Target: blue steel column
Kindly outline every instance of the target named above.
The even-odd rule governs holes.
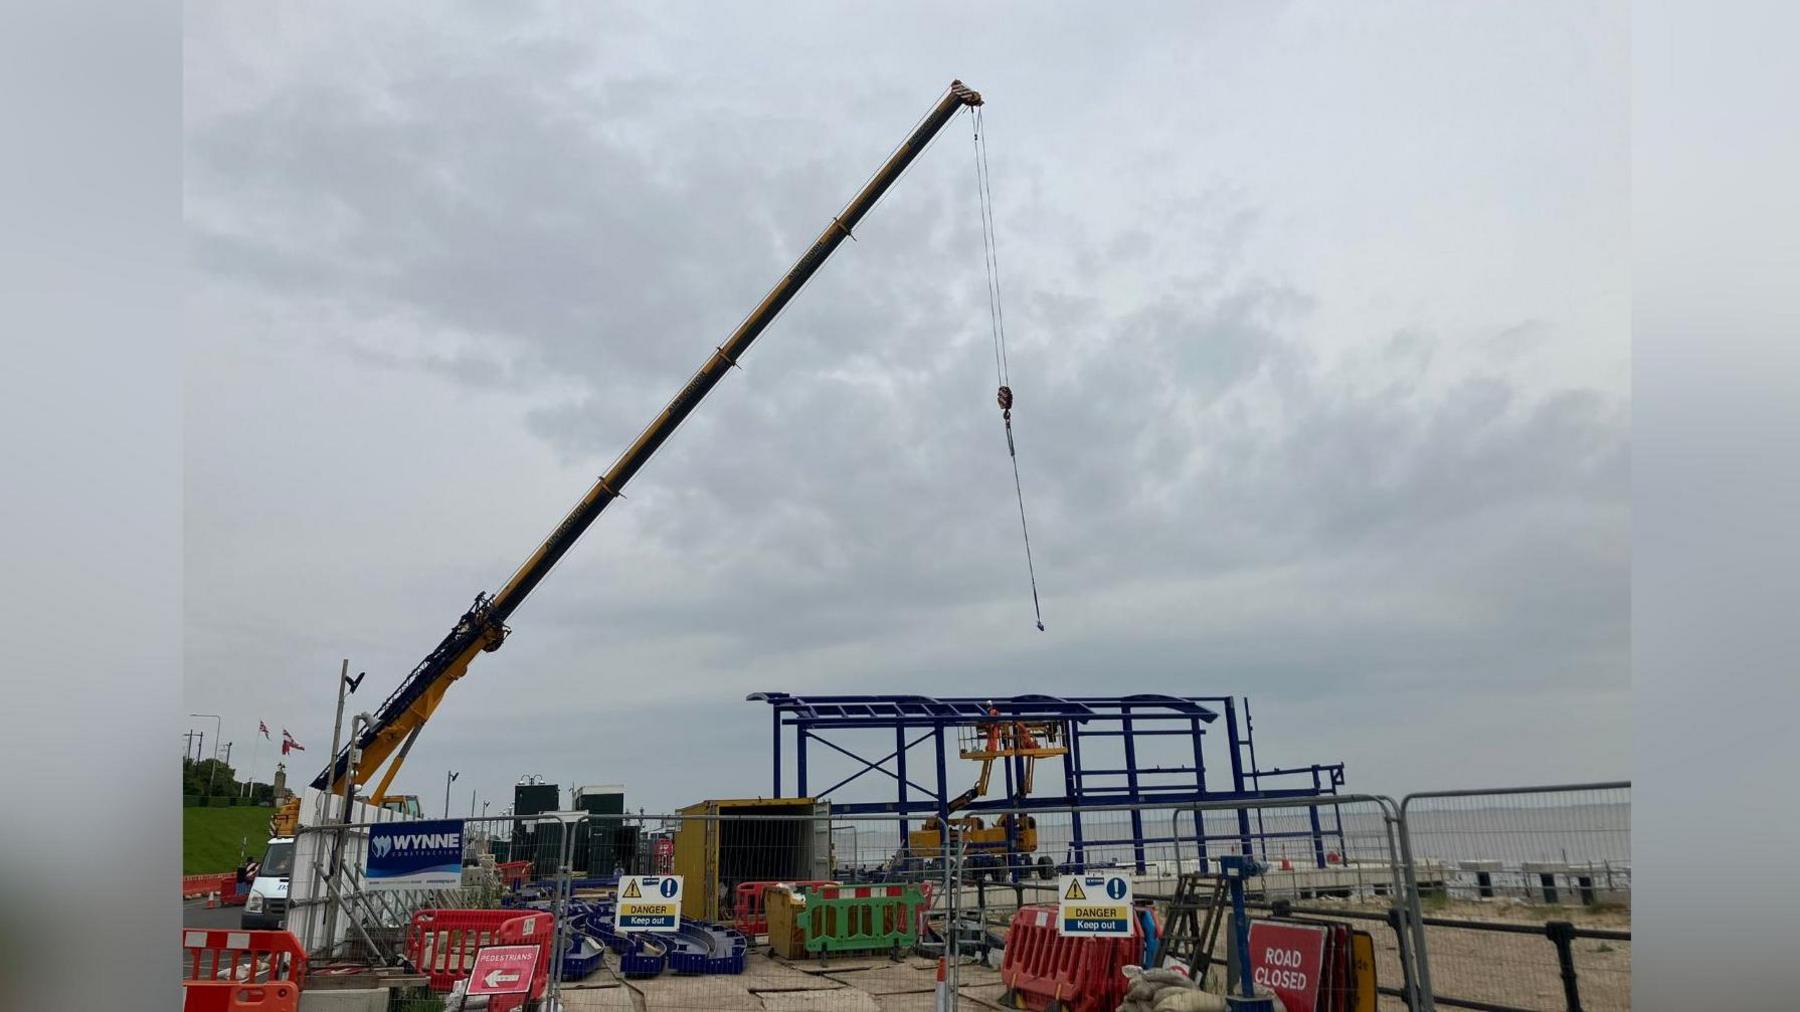
[[[907,801],[906,732],[904,721],[900,720],[895,725],[898,780],[898,797],[901,814],[900,827],[902,841],[906,840],[910,825],[905,815]]]
[[[802,721],[797,724],[796,752],[797,774],[797,789],[796,797],[804,798],[808,796],[807,751],[807,742],[810,735],[808,722]]]
[[[1126,767],[1126,773],[1129,801],[1135,805],[1140,801],[1135,742],[1130,706],[1122,706],[1120,710]],[[1143,826],[1141,808],[1133,807],[1130,812],[1130,819],[1134,844],[1133,849],[1137,874],[1143,875],[1146,870]]]
[[[1006,793],[1009,803],[1016,798],[1024,798],[1023,759],[1016,752],[1020,745],[1018,731],[1019,722],[1016,718],[1003,736],[1003,742],[1010,740],[1015,753],[1001,760],[1006,770]],[[1012,856],[1019,844],[1016,837],[1019,819],[1007,821],[1003,845],[1002,859],[1006,862],[1010,881],[1017,882],[1016,872],[1012,869]]]
[[[1206,790],[1205,771],[1203,752],[1203,733],[1200,720],[1195,718],[1190,721],[1193,746],[1193,760],[1196,790],[1196,795],[1204,795]],[[1195,808],[1192,814],[1199,861],[1199,870],[1203,875],[1206,871],[1207,843],[1205,837],[1204,816],[1199,808]]]
[[[940,720],[934,730],[937,785],[937,809],[940,820],[947,824],[948,814],[947,775],[944,734],[945,726]]]
[[[1310,805],[1308,810],[1314,848],[1316,868],[1323,869],[1327,866],[1324,847],[1323,835],[1318,805]],[[1312,771],[1313,781],[1313,793],[1316,798],[1321,792],[1318,766],[1314,766]]]
[[[776,798],[782,797],[782,769],[781,765],[782,743],[782,730],[781,711],[779,707],[773,707],[773,788],[771,797]]]
[[[1230,749],[1230,758],[1234,791],[1241,793],[1246,790],[1241,754],[1242,742],[1239,731],[1234,697],[1225,697],[1224,703]],[[1248,810],[1239,807],[1237,814],[1241,851],[1246,856],[1252,856]]]
[[[1084,774],[1081,769],[1079,744],[1081,732],[1077,721],[1071,721],[1069,725],[1070,751],[1066,761],[1073,763],[1073,770],[1069,775],[1075,786],[1071,798],[1072,803],[1071,818],[1072,867],[1068,870],[1075,874],[1085,870],[1085,858],[1083,822],[1081,811]]]

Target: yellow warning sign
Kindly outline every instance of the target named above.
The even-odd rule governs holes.
[[[630,876],[621,878],[614,919],[616,931],[656,931],[671,932],[679,929],[682,880],[680,876]]]
[[[1065,875],[1059,885],[1059,933],[1065,936],[1086,937],[1130,937],[1132,933],[1133,909],[1133,889],[1130,877],[1121,871],[1108,870],[1103,872]]]

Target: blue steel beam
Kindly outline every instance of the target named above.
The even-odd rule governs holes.
[[[1150,808],[1177,808],[1209,802],[1313,797],[1307,789],[1267,789],[1260,791],[1210,793],[1202,795],[1190,791],[1166,794],[1146,794],[1142,800]],[[935,813],[939,810],[930,801],[909,801],[904,810],[895,802],[832,802],[833,813],[854,814],[890,814]],[[1057,810],[1069,807],[1066,798],[1024,798],[1009,803],[1006,799],[994,799],[975,803],[960,811],[973,813],[1020,811]],[[1124,803],[1110,798],[1090,798],[1098,804]]]

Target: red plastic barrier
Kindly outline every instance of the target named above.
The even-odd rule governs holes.
[[[184,899],[205,897],[217,893],[222,905],[243,905],[248,895],[249,883],[239,883],[236,872],[215,874],[184,876],[182,880],[182,895]]]
[[[535,1000],[543,997],[547,989],[553,943],[552,922],[549,914],[535,914],[516,918],[503,922],[499,931],[499,945],[538,944],[540,951],[529,994],[492,996],[489,1000],[489,1012],[511,1012],[522,1007],[527,999]]]
[[[247,984],[226,982],[184,981],[184,999],[183,1012],[234,1012],[239,1009],[248,1012],[298,1012],[299,988],[288,981],[277,981],[263,984]]]
[[[1021,907],[1013,917],[1007,936],[1000,977],[1008,989],[1002,1003],[1038,1011],[1058,1000],[1072,1012],[1110,1012],[1123,1002],[1127,983],[1120,968],[1141,961],[1144,942],[1141,926],[1133,917],[1131,938],[1065,937],[1058,932],[1056,907],[1040,905]]]
[[[423,910],[414,914],[407,932],[406,949],[407,958],[417,970],[427,976],[429,987],[435,991],[449,991],[456,981],[466,978],[473,967],[478,950],[486,945],[537,943],[544,947],[539,964],[547,974],[552,940],[552,919],[550,914],[509,909],[487,910]]]
[[[747,936],[768,933],[766,912],[766,891],[770,886],[781,884],[809,888],[839,885],[835,880],[807,880],[790,882],[758,881],[740,883],[735,887],[733,927]]]
[[[230,889],[236,878],[235,872],[184,876],[182,880],[182,897],[186,899],[203,897],[214,892],[223,893]]]
[[[296,1008],[298,992],[307,974],[307,957],[297,938],[288,931],[258,931],[183,929],[184,1012],[226,1012],[238,1008],[254,1008],[272,1012]],[[281,995],[291,988],[294,1004],[283,1005]]]
[[[495,866],[503,885],[509,887],[518,887],[524,885],[530,878],[532,861],[526,860],[499,863]]]
[[[182,933],[184,953],[183,964],[185,980],[237,980],[252,983],[283,979],[301,986],[307,973],[307,957],[297,938],[289,931],[254,931],[219,929],[184,929]]]

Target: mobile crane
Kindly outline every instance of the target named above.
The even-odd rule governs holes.
[[[726,340],[594,484],[496,594],[479,593],[448,634],[426,656],[313,781],[313,788],[337,794],[349,783],[365,782],[387,763],[368,801],[381,805],[412,744],[447,692],[479,654],[498,650],[511,630],[505,623],[569,549],[718,382],[815,273],[933,138],[958,112],[982,105],[981,95],[955,80],[910,134]],[[289,799],[271,822],[276,835],[291,835],[300,823],[300,800]]]

